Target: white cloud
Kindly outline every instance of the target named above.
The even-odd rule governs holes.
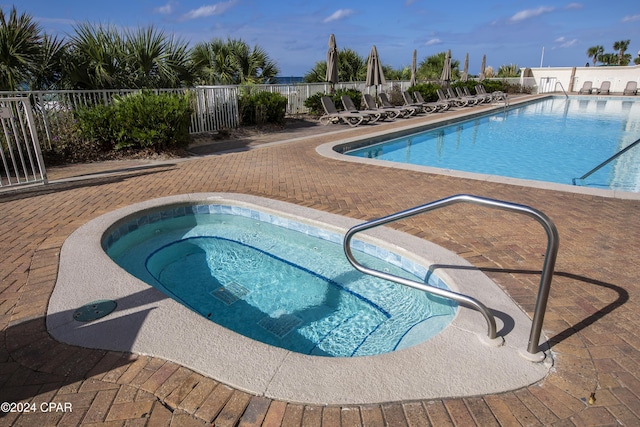
[[[626,16],[622,19],[622,22],[631,22],[640,21],[640,14],[636,15]]]
[[[583,8],[583,4],[579,3],[569,3],[566,7],[565,5],[565,9],[581,9]]]
[[[560,43],[559,47],[564,48],[568,48],[573,47],[577,44],[578,40],[579,39],[576,39],[566,40],[565,37],[561,37],[557,39],[556,38],[556,42]]]
[[[230,1],[217,3],[212,5],[202,6],[199,8],[191,10],[182,16],[183,20],[188,20],[207,17],[217,15],[221,15],[234,5],[236,1],[232,0]]]
[[[545,7],[543,6],[536,9],[528,9],[518,12],[511,17],[509,21],[516,22],[522,21],[524,20],[539,16],[546,13],[552,12],[555,9],[552,7]]]
[[[343,19],[353,14],[355,12],[351,9],[340,9],[336,11],[331,15],[329,17],[325,18],[323,22],[326,23],[334,21]]]
[[[172,13],[173,11],[173,6],[172,2],[170,2],[165,5],[160,7],[154,8],[154,12],[159,14],[168,15]]]
[[[425,46],[428,46],[440,44],[442,43],[442,40],[438,38],[434,38],[429,40],[425,43]]]
[[[36,16],[37,21],[42,22],[53,23],[57,24],[70,25],[75,25],[76,21],[72,19],[57,18],[37,17]]]

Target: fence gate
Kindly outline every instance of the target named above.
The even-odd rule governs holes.
[[[0,168],[0,188],[12,186],[36,183],[47,183],[46,173],[30,102],[27,97],[17,97],[0,99],[0,121],[2,125],[2,134],[0,134],[0,153],[2,164]]]

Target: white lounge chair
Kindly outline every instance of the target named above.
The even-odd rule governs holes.
[[[595,88],[596,94],[609,94],[610,92],[610,81],[603,81],[601,84],[600,88],[596,89]]]
[[[580,89],[578,93],[581,94],[591,94],[593,89],[592,86],[592,82],[590,81],[585,81],[583,84],[582,88]]]
[[[623,95],[637,95],[638,90],[637,87],[637,82],[633,81],[628,81],[625,88],[623,92]]]
[[[321,124],[326,125],[333,123],[338,123],[342,122],[354,127],[359,125],[362,123],[368,123],[369,117],[359,113],[341,112],[338,111],[332,99],[327,96],[321,96],[321,102],[325,111],[325,115],[321,116],[319,120]]]

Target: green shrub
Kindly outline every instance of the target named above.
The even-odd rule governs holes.
[[[310,113],[316,115],[320,115],[324,114],[324,110],[321,101],[321,97],[328,95],[324,93],[320,92],[305,99],[304,104],[305,107],[308,108]]]
[[[486,92],[491,93],[495,91],[501,91],[506,92],[506,86],[505,82],[504,82],[500,80],[483,80],[485,81],[480,82],[484,87],[486,91]]]
[[[341,99],[342,95],[348,95],[354,103],[356,110],[362,109],[362,103],[363,99],[362,96],[362,92],[356,89],[340,89],[336,90],[332,97],[336,106],[339,110],[344,110],[344,108]]]
[[[419,83],[408,90],[412,93],[415,91],[419,91],[426,102],[432,102],[438,100],[437,90],[441,86],[431,83]]]
[[[288,99],[279,93],[260,91],[253,92],[247,90],[247,93],[241,95],[238,102],[240,114],[240,123],[243,125],[256,125],[260,126],[268,123],[279,124],[284,124]]]
[[[43,159],[46,165],[52,165],[90,161],[99,159],[102,153],[110,151],[113,147],[103,144],[99,138],[84,138],[80,129],[80,122],[74,118],[73,112],[58,112],[55,116],[55,121],[57,125],[52,136],[50,145],[42,148]],[[86,132],[90,132],[95,129],[87,129]],[[99,112],[105,112],[102,108]],[[95,116],[100,116],[96,112]],[[108,120],[103,117],[103,120]]]
[[[454,89],[454,91],[456,87],[462,87],[460,88],[467,87],[469,90],[470,94],[475,95],[477,92],[475,88],[476,86],[479,82],[474,80],[469,80],[465,82],[458,81],[454,83],[451,85]]]
[[[189,94],[171,94],[167,93],[157,94],[147,91],[142,91],[122,96],[114,96],[113,102],[107,106],[100,105],[78,110],[76,115],[81,136],[87,140],[94,141],[103,147],[118,150],[125,148],[140,149],[150,148],[159,151],[171,148],[186,146],[190,141],[189,131],[190,119],[192,111]]]
[[[355,106],[359,111],[362,107],[362,92],[356,89],[346,89],[342,88],[337,90],[332,94],[321,93],[317,93],[307,98],[304,102],[304,106],[308,108],[311,114],[320,115],[326,114],[321,102],[321,97],[328,96],[332,99],[338,111],[344,110],[341,98],[342,95],[348,95],[352,100]]]
[[[387,92],[387,95],[390,103],[396,106],[400,106],[404,105],[404,100],[401,89],[401,86],[397,84],[394,84],[389,92]]]

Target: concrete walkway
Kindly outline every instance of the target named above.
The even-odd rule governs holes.
[[[353,128],[328,126],[321,131],[286,135],[293,142],[262,144],[259,138],[237,152],[159,163],[119,162],[85,165],[50,171],[50,178],[77,178],[30,189],[0,193],[0,329],[0,402],[14,402],[15,412],[0,412],[0,425],[203,425],[336,426],[343,425],[440,426],[559,425],[600,426],[640,424],[640,261],[640,201],[602,197],[474,180],[336,160],[317,155],[316,147],[326,142],[406,125],[406,121]],[[273,400],[239,391],[169,361],[149,356],[73,347],[53,340],[46,331],[45,312],[56,278],[61,245],[74,230],[95,217],[130,204],[164,196],[199,192],[235,192],[271,198],[363,220],[378,217],[454,194],[467,193],[529,205],[546,213],[559,228],[560,250],[544,325],[545,343],[553,351],[556,365],[551,375],[538,384],[494,395],[347,406],[313,406]],[[546,240],[542,229],[532,220],[504,212],[462,205],[396,223],[398,229],[438,244],[459,254],[495,280],[530,316],[533,311]]]

